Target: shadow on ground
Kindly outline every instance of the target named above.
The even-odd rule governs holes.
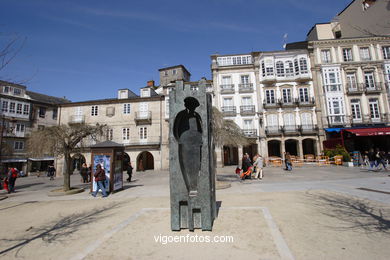
[[[40,239],[46,243],[50,243],[67,241],[69,238],[69,236],[76,232],[85,225],[96,222],[97,220],[109,217],[113,214],[107,214],[107,212],[114,209],[119,207],[121,203],[117,203],[106,207],[92,210],[77,214],[72,214],[68,216],[59,218],[46,225],[39,227],[29,227],[22,236],[16,238],[10,239],[4,238],[0,239],[1,242],[16,243],[11,246],[0,251],[0,256],[5,254],[11,251],[16,250],[15,257],[18,257],[18,253],[27,245],[35,240]]]
[[[328,227],[339,230],[354,230],[369,233],[381,232],[382,233],[390,236],[390,207],[382,208],[369,201],[345,196],[341,194],[314,194],[307,191],[306,195],[315,206],[323,214],[332,218],[335,218],[342,221],[341,226],[335,227]]]

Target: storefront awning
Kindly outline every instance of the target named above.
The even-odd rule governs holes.
[[[27,162],[27,159],[20,159],[16,158],[14,159],[5,159],[0,161],[3,163],[8,163],[23,162]]]
[[[384,127],[382,128],[370,128],[352,129],[345,129],[345,131],[347,131],[356,135],[357,136],[377,136],[390,135],[390,127]]]
[[[51,161],[55,159],[54,157],[44,157],[42,158],[28,158],[28,160],[33,161]]]
[[[335,132],[339,133],[343,128],[325,128],[324,130],[327,132]]]

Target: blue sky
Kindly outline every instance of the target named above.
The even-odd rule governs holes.
[[[110,1],[90,0],[0,0],[0,48],[12,38],[26,39],[19,53],[6,68],[0,71],[0,78],[25,84],[29,90],[60,97],[64,96],[73,101],[77,101],[116,97],[117,89],[128,88],[139,94],[139,88],[145,86],[147,81],[153,79],[158,83],[158,69],[163,67],[182,64],[192,73],[192,80],[198,80],[204,76],[210,78],[210,55],[216,53],[223,54],[246,53],[253,51],[281,50],[283,45],[283,35],[288,34],[287,42],[305,40],[306,34],[315,23],[328,22],[339,12],[350,3],[350,0],[284,0],[276,1],[254,0],[170,0],[150,0],[138,1],[114,0]]]

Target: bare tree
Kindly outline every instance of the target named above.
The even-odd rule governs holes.
[[[12,61],[25,45],[26,39],[25,37],[15,36],[10,37],[4,37],[8,39],[1,41],[0,42],[1,46],[0,51],[0,71],[2,70]]]
[[[245,145],[249,144],[248,138],[245,136],[239,126],[232,120],[225,120],[222,113],[215,107],[213,107],[212,112],[212,125],[213,137],[214,141],[217,146],[229,145],[236,146]]]
[[[71,161],[71,154],[77,152],[90,145],[89,141],[94,140],[99,140],[103,135],[105,129],[105,125],[70,124],[72,125],[62,125],[54,126],[32,132],[27,142],[27,149],[30,156],[47,156],[64,157],[64,169],[63,173],[64,177],[64,185],[63,187],[64,191],[70,190]]]

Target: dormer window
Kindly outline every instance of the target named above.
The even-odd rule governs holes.
[[[142,89],[141,92],[141,97],[150,97],[150,89],[146,88],[144,89]]]
[[[18,88],[14,88],[13,90],[13,94],[19,96],[21,95],[21,90]]]

